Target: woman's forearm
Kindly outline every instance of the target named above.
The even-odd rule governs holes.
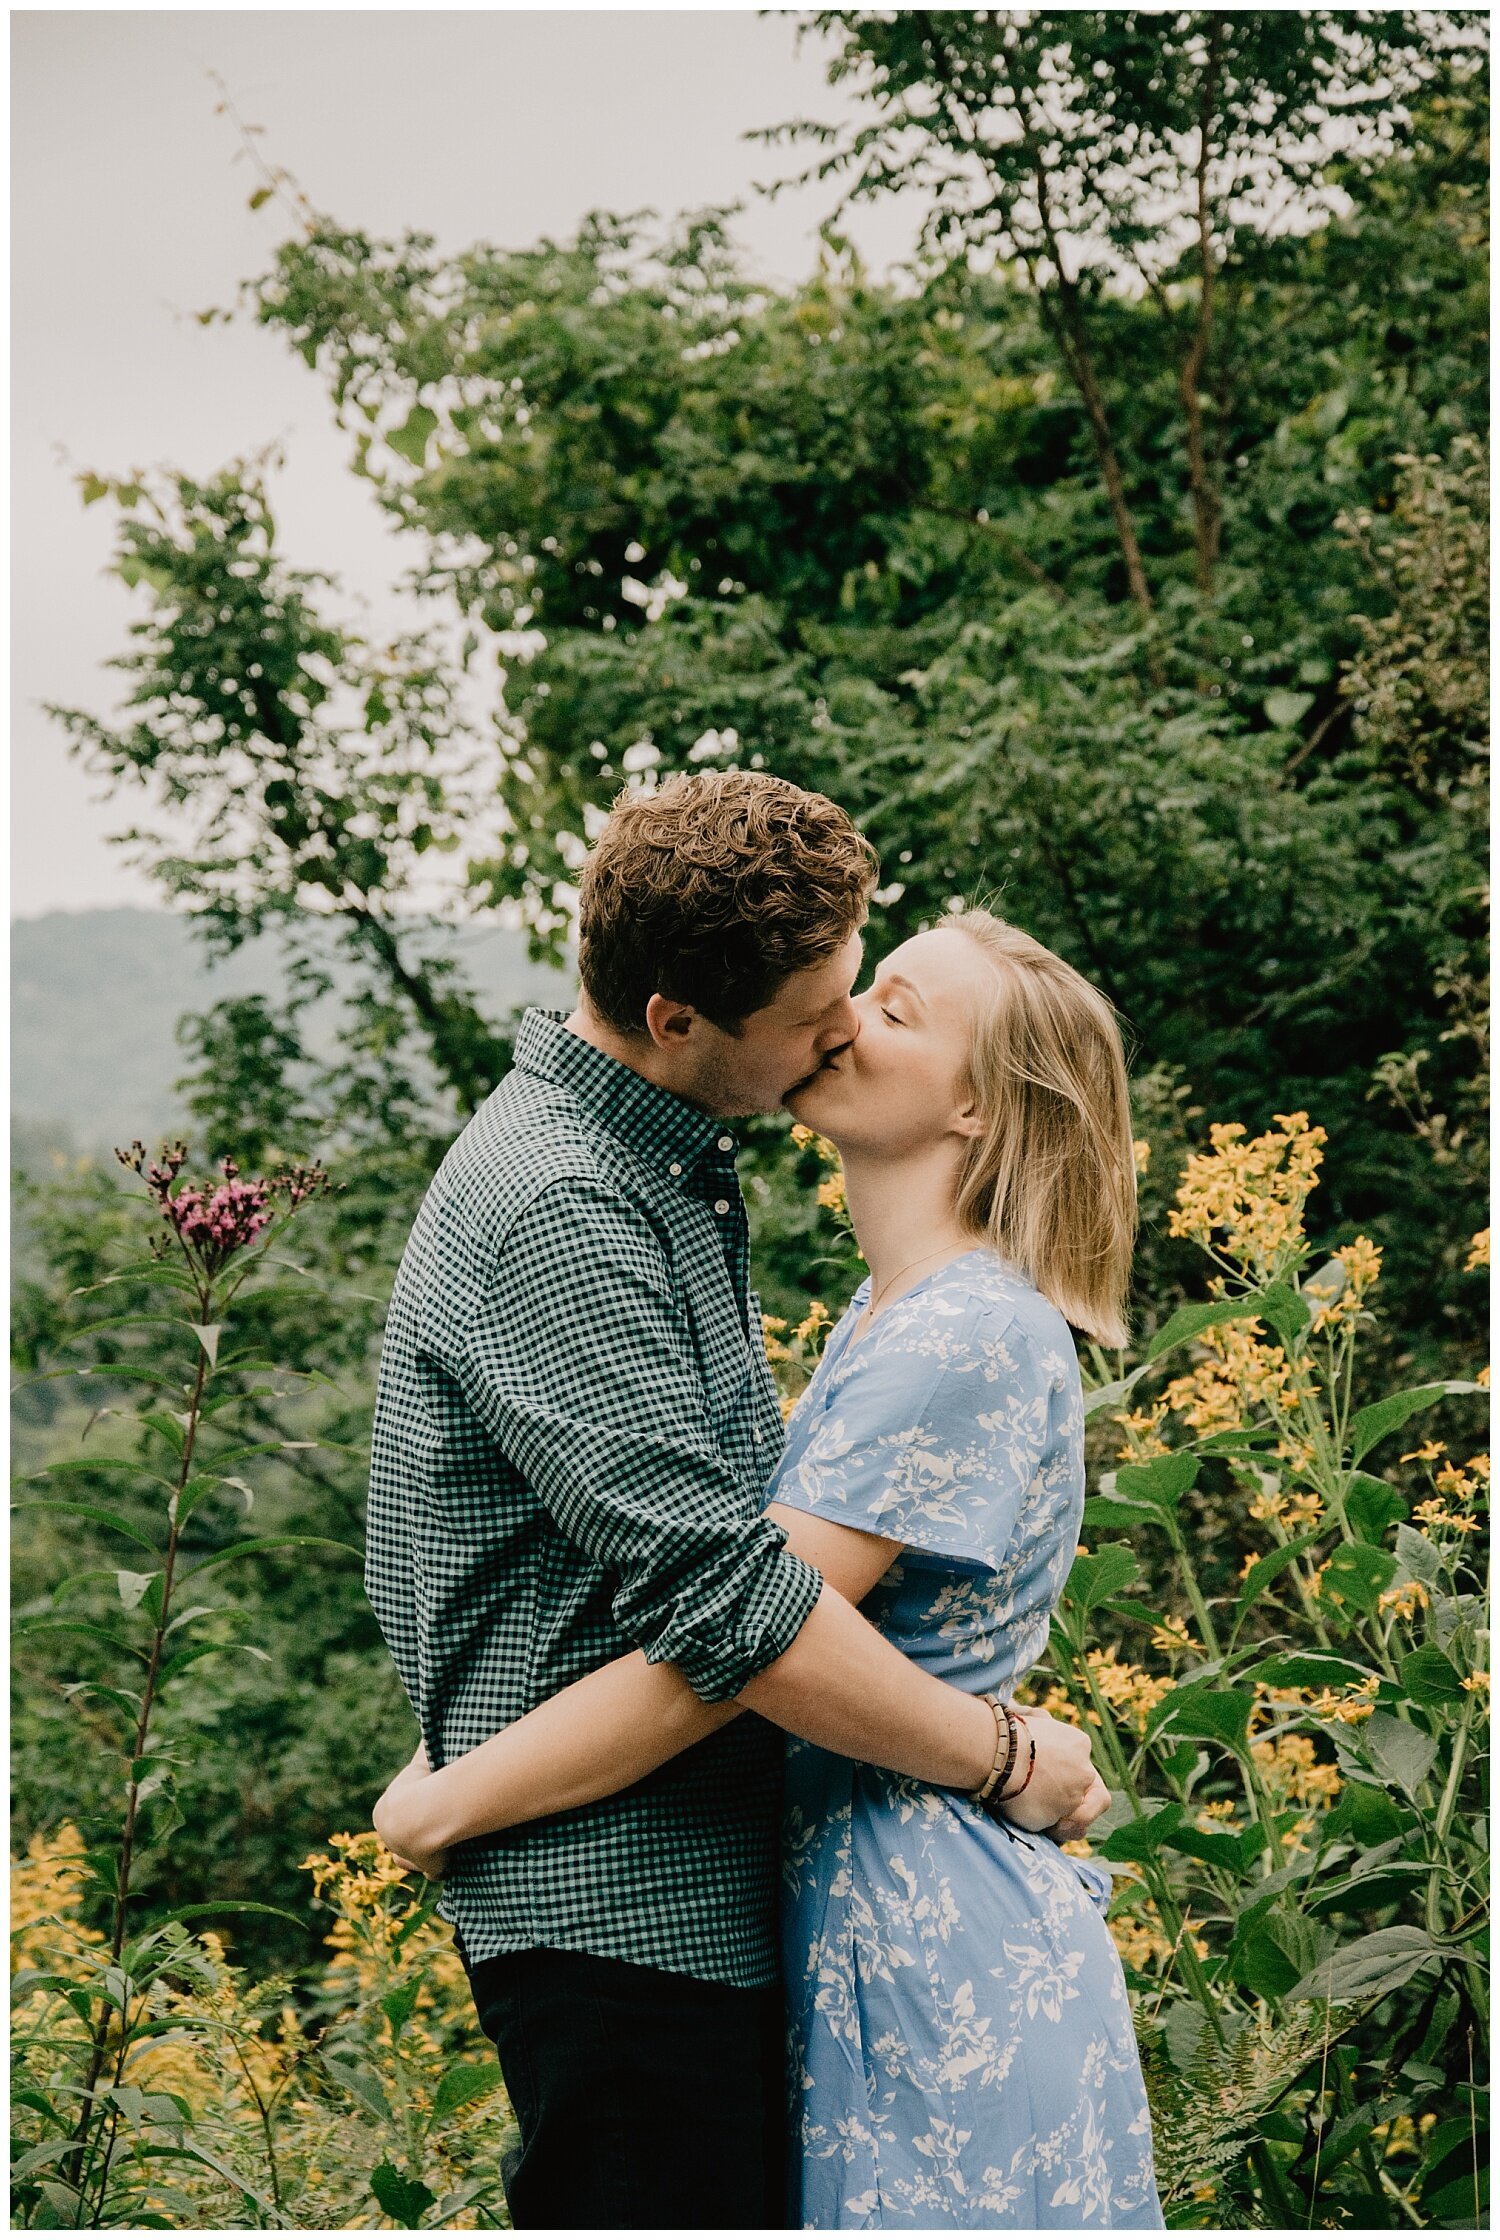
[[[444,1851],[458,1842],[585,1805],[629,1786],[738,1716],[740,1704],[704,1705],[672,1664],[651,1664],[638,1651],[586,1675],[468,1753],[392,1794],[392,1847],[401,1851],[404,1839],[425,1852]]]

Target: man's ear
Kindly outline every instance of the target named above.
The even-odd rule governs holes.
[[[648,1000],[645,1017],[647,1030],[655,1046],[669,1053],[680,1052],[690,1038],[698,1014],[693,1007],[655,993]]]

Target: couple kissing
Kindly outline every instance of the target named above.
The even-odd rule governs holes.
[[[376,1806],[376,1825],[398,1856],[434,1874],[519,2123],[504,2179],[516,2228],[1160,2227],[1148,2111],[1122,1971],[1105,1922],[1108,1872],[1063,1850],[1109,1802],[1081,1731],[1012,1699],[1043,1649],[1076,1547],[1084,1498],[1082,1389],[1071,1327],[1120,1346],[1135,1221],[1134,1167],[1121,1036],[1107,1001],[1061,958],[987,911],[956,914],[896,947],[856,997],[876,857],[836,804],[765,774],[686,775],[619,801],[584,867],[578,903],[578,1008],[525,1014],[510,1070],[449,1151],[414,1222],[387,1318],[373,1441],[366,1586],[419,1722],[422,1745]],[[763,1348],[731,1119],[784,1108],[839,1147],[853,1226],[868,1268],[785,1427]]]

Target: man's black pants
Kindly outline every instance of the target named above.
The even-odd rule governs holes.
[[[520,2146],[504,2157],[502,2173],[512,2221],[516,2229],[783,2228],[786,2222],[784,2040],[781,1989],[743,1990],[594,1955],[538,1948],[484,1959],[468,1971],[481,2026],[494,2042],[520,2131]]]

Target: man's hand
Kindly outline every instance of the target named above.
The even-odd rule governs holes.
[[[1028,1708],[1016,1714],[1025,1721],[1018,1769],[1027,1756],[1026,1739],[1036,1742],[1036,1767],[1025,1790],[999,1806],[1004,1817],[1017,1827],[1036,1832],[1046,1831],[1060,1841],[1077,1838],[1110,1803],[1110,1794],[1092,1765],[1090,1738],[1083,1730],[1042,1710]]]

